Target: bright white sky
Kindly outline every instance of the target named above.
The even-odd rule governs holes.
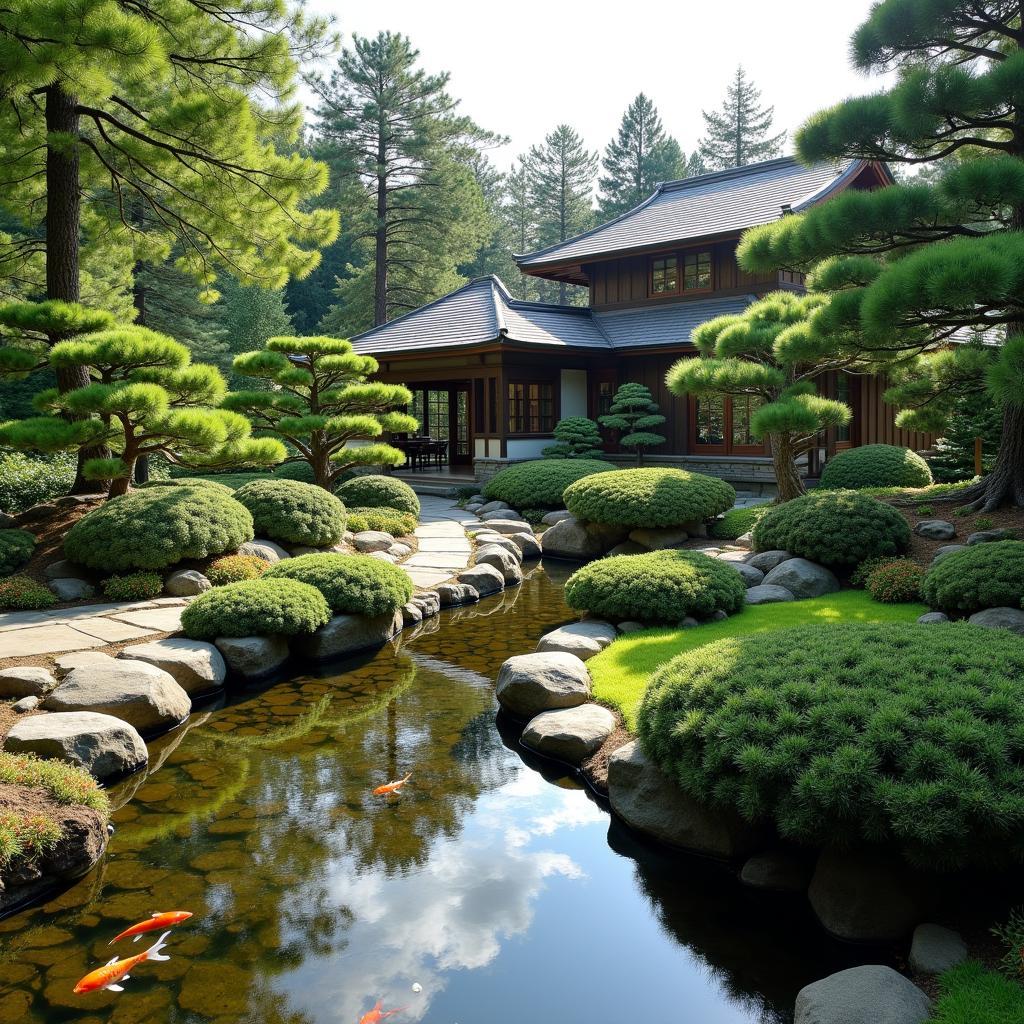
[[[348,45],[353,32],[366,36],[386,29],[405,33],[419,50],[421,66],[429,71],[449,70],[451,94],[462,100],[462,110],[487,129],[511,137],[510,144],[492,154],[502,169],[563,120],[580,132],[589,148],[601,152],[616,130],[625,107],[638,92],[645,91],[655,102],[666,128],[689,154],[703,131],[702,109],[718,109],[736,65],[741,62],[762,92],[762,100],[775,106],[776,127],[792,132],[810,113],[844,98],[877,89],[883,80],[866,78],[850,66],[847,40],[871,7],[872,0],[787,0],[782,5],[755,0],[632,0],[567,3],[562,0],[513,0],[512,4],[464,0],[365,0],[356,4],[334,0],[309,0],[309,10],[332,14]]]

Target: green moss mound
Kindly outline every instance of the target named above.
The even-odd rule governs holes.
[[[411,535],[415,531],[418,520],[416,516],[388,508],[368,508],[355,507],[347,509],[347,527],[353,534],[369,530],[383,531],[396,537]]]
[[[735,491],[728,483],[715,477],[673,469],[648,468],[619,470],[577,482],[567,488],[564,495],[566,507],[577,519],[632,528],[663,528],[704,521],[732,509],[735,502]]]
[[[894,508],[868,496],[852,491],[818,491],[770,508],[759,520],[752,531],[755,550],[786,550],[795,555],[828,565],[841,567],[857,565],[870,558],[898,556],[909,548],[911,537],[910,528],[903,516]]]
[[[1012,976],[986,970],[978,961],[969,961],[952,968],[939,977],[939,995],[926,1024],[1006,1024],[1024,1020],[1024,986],[1014,979],[1013,975],[1020,977],[1020,946],[1013,951],[1014,967]]]
[[[78,521],[68,532],[64,544],[65,555],[73,561],[92,568],[121,573],[139,569],[161,569],[187,559],[202,559],[237,549],[239,545],[253,538],[253,518],[246,508],[220,489],[206,486],[149,487],[110,500]]]
[[[991,607],[1007,607],[1020,608],[1024,599],[1024,542],[1008,540],[975,545],[947,556],[926,572],[922,585],[922,593],[925,600],[932,608],[968,615]]]
[[[727,563],[695,551],[665,550],[648,554],[611,556],[591,563],[576,571],[565,584],[565,601],[571,608],[614,619],[656,623],[679,623],[688,616],[707,617],[720,610],[730,615],[744,608],[746,588],[739,574]]]
[[[756,523],[768,510],[770,506],[766,504],[731,509],[713,523],[709,531],[710,536],[715,539],[734,540],[751,531]]]
[[[235,499],[246,507],[252,515],[256,535],[279,542],[325,548],[338,542],[345,530],[346,520],[345,506],[337,497],[322,488],[299,481],[272,479],[262,479],[250,482],[234,492]]]
[[[283,635],[287,636],[312,632],[329,620],[330,610],[326,600],[318,589],[308,584],[289,579],[270,579],[263,578],[232,583],[206,592],[189,604],[182,613],[182,627],[185,635],[193,639],[210,640],[219,637],[237,637]]]
[[[531,508],[542,508],[550,511],[564,508],[563,493],[570,484],[593,474],[612,471],[612,467],[605,462],[585,459],[548,459],[517,464],[500,471],[484,486],[482,493],[490,500],[504,501],[514,509]]]
[[[946,626],[837,624],[803,627],[718,641],[673,658],[653,676],[639,712],[638,725],[643,747],[685,791],[716,807],[737,809],[747,820],[773,823],[783,837],[803,843],[869,842],[893,844],[915,863],[949,866],[1024,858],[1024,645],[1014,635],[959,623]]]
[[[353,478],[337,487],[335,492],[346,506],[375,509],[391,509],[417,517],[420,513],[420,501],[411,487],[402,481],[391,477],[380,475],[362,475]]]
[[[296,580],[314,587],[325,597],[332,611],[339,614],[379,615],[394,611],[409,601],[413,592],[413,586],[408,574],[393,564],[364,555],[313,554],[279,561],[264,574],[264,580]]]
[[[273,476],[278,479],[296,480],[312,484],[315,483],[315,475],[311,465],[304,461],[294,461],[281,464],[273,470]]]
[[[103,581],[102,586],[104,595],[109,599],[115,601],[145,601],[157,596],[163,591],[163,579],[160,573],[141,571],[134,573],[112,576]]]
[[[0,529],[0,577],[10,575],[24,566],[31,558],[36,545],[36,537],[28,531],[19,529]]]
[[[170,487],[199,487],[213,489],[227,495],[234,495],[233,488],[209,478],[197,477],[181,477],[147,481],[139,487],[143,489]]]
[[[821,474],[819,485],[820,489],[843,489],[858,490],[862,488],[891,487],[920,488],[933,484],[932,473],[926,461],[910,449],[884,444],[873,444],[846,450],[829,459]]]

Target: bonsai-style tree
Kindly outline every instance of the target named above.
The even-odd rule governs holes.
[[[603,459],[602,440],[598,425],[595,421],[585,417],[567,417],[558,421],[553,431],[556,443],[542,449],[542,456],[547,459]]]
[[[600,417],[599,422],[605,427],[622,431],[619,442],[623,447],[635,449],[638,467],[643,464],[643,454],[645,449],[663,444],[666,440],[664,436],[654,433],[652,429],[665,423],[665,417],[661,414],[648,388],[638,383],[626,382],[617,389],[610,407],[610,413]]]
[[[171,462],[198,469],[275,465],[285,457],[284,445],[273,439],[252,439],[250,423],[242,416],[214,408],[224,396],[225,382],[216,367],[191,363],[189,349],[167,337],[144,328],[130,326],[108,330],[56,344],[48,359],[54,369],[85,368],[92,383],[61,394],[56,388],[40,392],[35,405],[47,415],[0,424],[0,443],[21,450],[55,451],[88,449],[105,444],[114,456],[87,460],[83,470],[90,480],[112,480],[109,495],[114,496],[128,492],[136,462],[141,456],[162,455]]]
[[[268,340],[264,349],[240,355],[232,362],[235,373],[270,381],[271,390],[228,393],[222,407],[246,414],[260,433],[269,434],[287,442],[298,454],[291,460],[309,463],[317,484],[331,491],[340,475],[355,466],[398,466],[406,459],[403,453],[389,444],[376,442],[384,432],[411,432],[419,428],[418,420],[402,411],[412,402],[412,394],[405,386],[367,381],[379,366],[374,358],[355,353],[349,341],[326,337],[276,337]]]
[[[928,358],[920,376],[933,383],[932,402],[920,387],[899,421],[902,425],[940,430],[950,381],[959,378],[958,392],[988,386],[993,400],[1002,405],[1001,445],[993,470],[956,499],[988,511],[1006,503],[1024,504],[1024,103],[1016,79],[1024,64],[1021,5],[1000,0],[881,0],[853,36],[852,50],[856,63],[866,72],[900,71],[898,81],[886,90],[846,101],[811,118],[797,133],[797,152],[806,161],[861,158],[911,165],[933,161],[937,169],[926,177],[872,192],[851,190],[824,204],[746,233],[739,249],[740,264],[751,273],[782,267],[801,271],[830,256],[832,281],[847,278],[819,326],[859,331],[866,348],[924,354],[974,329],[1002,346],[998,360],[986,375],[977,374],[974,354],[953,355],[936,367]],[[954,366],[962,357],[968,364],[963,374]]]
[[[852,413],[847,405],[816,395],[813,379],[826,371],[857,368],[856,356],[844,348],[842,335],[833,334],[811,339],[806,328],[808,315],[827,300],[815,295],[802,296],[778,291],[751,305],[743,314],[718,317],[695,328],[692,339],[700,353],[700,358],[685,358],[673,365],[666,377],[669,388],[676,394],[702,398],[753,397],[761,403],[751,418],[750,429],[755,436],[769,441],[781,502],[806,493],[796,461],[812,447],[821,429],[847,423]]]

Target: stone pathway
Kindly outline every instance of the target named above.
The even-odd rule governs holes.
[[[406,570],[417,589],[434,587],[456,575],[468,566],[472,547],[465,530],[471,526],[479,526],[478,516],[459,509],[453,500],[432,496],[420,495],[421,507],[420,523],[415,532],[418,543],[418,552],[402,562],[400,567]]]

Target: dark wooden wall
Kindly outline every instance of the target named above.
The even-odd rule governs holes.
[[[927,450],[933,446],[936,438],[932,434],[898,428],[895,424],[896,409],[882,400],[882,395],[888,386],[884,378],[873,376],[860,377],[860,384],[857,406],[854,411],[857,434],[853,442],[860,445],[881,443],[907,447],[916,451]]]

